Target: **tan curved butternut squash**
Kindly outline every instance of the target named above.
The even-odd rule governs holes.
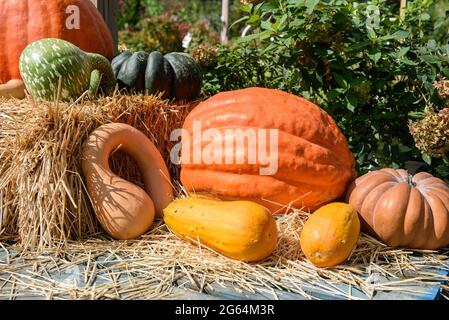
[[[23,99],[25,96],[25,86],[23,81],[18,79],[12,79],[14,80],[10,80],[5,84],[0,84],[0,97],[11,98]]]
[[[151,227],[155,214],[162,214],[163,208],[167,206],[173,198],[173,193],[168,170],[162,157],[152,142],[142,133],[129,125],[116,123],[111,123],[100,127],[91,134],[83,149],[82,160],[82,168],[91,202],[98,220],[106,232],[112,237],[118,239],[131,239],[139,237]],[[143,177],[145,190],[123,179],[112,172],[109,166],[108,160],[112,152],[118,148],[128,154],[136,161]]]
[[[164,220],[169,229],[180,238],[200,243],[229,258],[249,262],[259,261],[269,256],[277,246],[278,232],[276,223],[270,211],[266,208],[256,203],[248,201],[219,201],[203,198],[184,198],[173,201],[164,211]]]

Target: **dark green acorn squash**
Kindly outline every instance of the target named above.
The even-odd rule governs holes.
[[[117,76],[122,66],[133,53],[131,52],[125,52],[121,53],[115,57],[112,64],[112,68],[115,75]]]
[[[199,95],[201,88],[202,75],[200,66],[197,63],[193,58],[186,54],[180,53],[170,53],[164,56],[164,57],[170,64],[174,72],[174,82],[172,95],[179,100],[193,100]]]
[[[163,55],[159,52],[155,51],[155,52],[150,53],[145,73],[145,88],[149,94],[155,94],[163,92],[162,99],[170,99],[172,94],[173,82],[173,73],[170,65],[167,60],[165,60]]]
[[[148,53],[141,51],[133,54],[126,59],[123,63],[117,75],[117,79],[125,85],[128,89],[134,89],[139,92],[145,90],[145,72],[148,59]]]
[[[112,65],[113,71],[116,76],[121,88],[131,91],[141,92],[145,91],[150,94],[157,94],[162,93],[162,99],[187,100],[193,100],[198,97],[201,89],[202,75],[201,68],[193,58],[186,54],[182,53],[171,53],[164,55],[157,51],[148,53],[141,51],[136,53],[128,52],[121,53],[112,60]]]

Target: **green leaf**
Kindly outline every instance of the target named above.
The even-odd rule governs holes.
[[[245,16],[237,20],[231,24],[230,29],[234,27],[236,25],[249,19],[249,16]]]
[[[372,41],[376,39],[377,39],[377,37],[375,32],[373,28],[367,28],[367,32],[368,38]]]
[[[442,71],[443,74],[448,78],[449,78],[449,68],[444,68]]]
[[[348,89],[348,84],[346,80],[345,81],[344,77],[336,73],[334,73],[334,76],[333,74],[335,80],[338,84],[341,87],[345,89]]]
[[[263,4],[263,9],[266,11],[274,11],[278,9],[279,4],[275,1],[264,1]]]
[[[261,8],[261,7],[265,5],[265,3],[263,0],[262,2],[256,5],[255,7],[255,11],[259,11]]]
[[[354,112],[355,108],[357,107],[359,103],[359,99],[358,99],[357,95],[351,94],[347,96],[347,108],[352,112]]]
[[[437,173],[442,176],[444,177],[448,177],[449,175],[449,167],[446,165],[440,165],[435,168]]]
[[[261,29],[266,30],[272,30],[273,24],[271,22],[267,21],[262,21],[260,25]]]
[[[427,43],[427,47],[432,49],[436,48],[436,44],[437,45],[435,40],[434,39],[430,39]]]
[[[353,50],[358,51],[365,48],[369,45],[370,45],[370,42],[366,41],[364,42],[357,42],[353,44],[351,44],[350,48]]]
[[[431,165],[432,161],[432,160],[431,156],[427,155],[428,154],[423,154],[422,157],[423,161],[427,163],[429,165]]]
[[[449,157],[447,155],[443,155],[442,157],[444,164],[449,165]]]
[[[410,49],[410,47],[404,47],[402,48],[401,48],[397,54],[397,58],[398,56],[399,58],[405,56]]]
[[[310,15],[311,14],[312,14],[316,6],[320,1],[321,0],[306,0],[306,4],[305,2],[307,8],[306,13]]]
[[[298,29],[303,26],[304,26],[305,22],[305,20],[301,18],[297,17],[299,18],[295,18],[293,21],[292,20],[289,24],[290,29]]]
[[[346,67],[350,67],[358,64],[364,60],[363,58],[351,58],[353,59],[349,59],[345,65]]]
[[[348,101],[347,102],[346,107],[349,111],[354,112],[355,110],[355,106],[353,105]]]
[[[409,112],[408,115],[410,118],[417,119],[419,120],[424,118],[425,114],[423,112],[411,111],[413,112]]]
[[[255,25],[255,24],[259,23],[260,19],[260,15],[256,14],[252,15],[251,15],[247,22],[247,24]]]
[[[441,60],[438,56],[432,55],[421,55],[419,58],[423,61],[429,64],[436,64],[441,62]]]
[[[408,59],[409,58],[403,57],[400,62],[404,64],[409,65],[415,66],[419,64],[413,61]]]
[[[249,13],[251,12],[253,6],[251,5],[253,4],[249,4],[245,5],[242,5],[240,8],[240,10],[244,12]]]
[[[398,146],[399,152],[403,153],[407,153],[413,150],[413,149],[403,144],[399,144]]]
[[[423,21],[426,21],[430,19],[431,17],[428,13],[424,13],[420,15],[420,19]]]
[[[407,31],[399,30],[392,34],[383,36],[379,38],[383,41],[392,40],[399,40],[407,38],[409,34],[408,33]]]
[[[369,54],[370,59],[371,59],[376,65],[378,61],[379,61],[381,57],[381,52],[376,52],[373,54]]]
[[[251,34],[247,36],[241,38],[237,40],[237,43],[240,43],[247,42],[259,39],[263,40],[271,36],[271,31],[268,30],[263,32],[255,34]]]
[[[279,46],[275,43],[271,43],[271,44],[264,48],[261,52],[261,54],[264,54],[272,50],[274,50]]]
[[[288,15],[283,15],[277,22],[277,29],[281,31],[286,27],[287,23],[286,23],[288,19]]]
[[[328,100],[332,102],[334,102],[337,98],[340,93],[336,90],[329,90],[326,94],[327,101]]]

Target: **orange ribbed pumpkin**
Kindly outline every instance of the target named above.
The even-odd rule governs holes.
[[[356,179],[348,190],[347,200],[360,214],[364,231],[391,246],[396,246],[421,249],[437,249],[449,245],[449,188],[441,179],[434,177],[429,173],[421,172],[413,176],[403,169],[396,169],[387,168],[370,172]]]
[[[111,34],[100,13],[89,0],[0,0],[0,83],[5,83],[12,79],[21,79],[19,71],[19,57],[26,46],[35,41],[45,38],[58,38],[66,40],[76,45],[84,51],[101,54],[111,60],[114,54],[114,46]],[[68,6],[75,6],[79,9],[80,29],[68,29],[66,23],[72,12]]]
[[[181,180],[185,188],[189,191],[214,194],[224,200],[235,200],[240,199],[253,201],[264,205],[274,213],[283,213],[290,203],[292,207],[313,210],[336,199],[345,193],[347,186],[356,174],[354,167],[355,161],[344,136],[332,118],[323,110],[308,100],[276,89],[249,88],[241,90],[219,93],[198,105],[187,117],[183,127],[190,137],[183,137],[183,151],[190,150],[190,155],[187,151],[181,153],[182,168],[181,173]],[[259,168],[269,166],[258,158],[256,162],[251,162],[249,156],[262,146],[258,143],[247,143],[237,148],[237,133],[225,135],[226,129],[255,129],[257,138],[264,135],[256,129],[276,129],[278,133],[277,141],[278,145],[277,172],[272,175],[261,175]],[[223,143],[194,135],[193,128],[200,124],[203,133],[209,128],[221,133]],[[195,150],[199,150],[198,145],[203,152],[217,156],[220,161],[195,161]],[[270,151],[269,133],[266,131],[266,150]],[[244,156],[246,162],[238,164],[236,154]],[[226,159],[230,159],[230,154],[234,155],[233,162],[226,163]]]

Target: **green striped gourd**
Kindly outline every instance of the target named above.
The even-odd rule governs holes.
[[[110,62],[104,57],[98,54],[84,52],[78,47],[67,41],[60,39],[47,38],[32,43],[25,48],[20,58],[19,67],[22,78],[29,93],[37,100],[54,100],[58,93],[59,83],[61,80],[60,95],[60,99],[66,101],[80,97],[82,94],[88,90],[91,97],[95,96],[100,91],[105,94],[109,93],[115,88],[116,80]]]

